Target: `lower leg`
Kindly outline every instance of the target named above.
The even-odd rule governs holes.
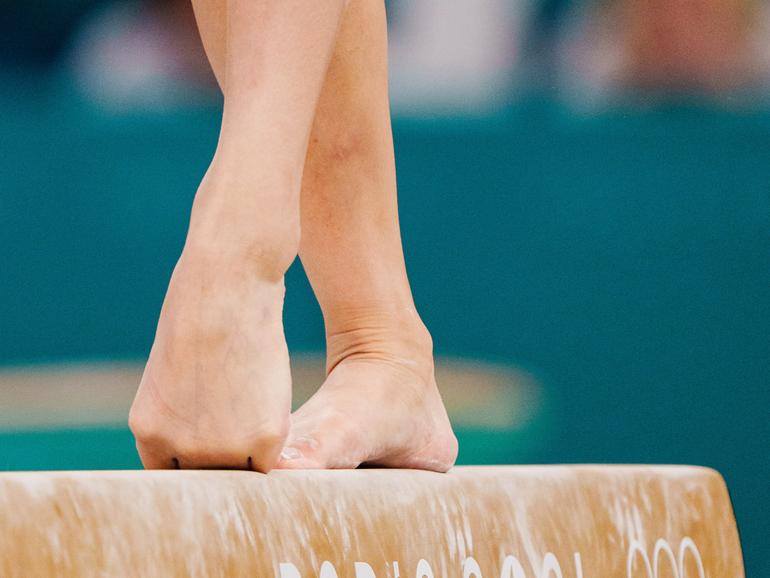
[[[390,466],[446,470],[453,464],[458,449],[434,380],[431,338],[414,306],[406,272],[399,228],[394,158],[387,87],[387,47],[385,9],[382,0],[351,0],[345,15],[315,117],[303,178],[301,258],[324,314],[327,337],[327,380],[314,397],[293,416],[292,432],[279,467],[354,467],[364,462]]]
[[[215,36],[217,46],[227,47],[211,60],[224,91],[224,112],[216,155],[195,197],[186,245],[169,284],[151,354],[129,418],[145,467],[251,467],[265,471],[274,466],[288,430],[291,389],[288,356],[282,328],[283,274],[296,256],[299,242],[299,196],[302,172],[312,120],[344,6],[344,0],[198,0],[208,8],[197,13],[207,49]]]

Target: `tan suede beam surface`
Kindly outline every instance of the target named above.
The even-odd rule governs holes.
[[[712,470],[690,467],[622,466],[526,466],[518,467],[458,467],[446,475],[400,470],[309,471],[258,473],[230,471],[181,471],[45,472],[0,474],[0,575],[4,578],[50,576],[69,578],[140,576],[154,577],[413,578],[744,578],[741,551],[731,504],[722,478]]]

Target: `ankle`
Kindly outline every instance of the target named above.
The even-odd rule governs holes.
[[[335,309],[333,313],[324,312],[327,338],[327,371],[331,370],[342,361],[348,359],[374,359],[390,361],[412,366],[429,375],[433,370],[433,342],[430,333],[413,306],[397,306],[381,304],[354,306]]]

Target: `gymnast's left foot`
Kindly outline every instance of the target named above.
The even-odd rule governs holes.
[[[314,396],[293,414],[289,439],[282,453],[278,468],[355,468],[362,464],[386,467],[422,469],[444,472],[451,468],[457,456],[457,443],[435,381],[431,337],[414,312],[407,317],[418,322],[397,323],[393,315],[375,316],[358,316],[353,324],[361,328],[352,328],[349,323],[337,333],[330,333],[327,339],[329,372],[326,380]],[[411,330],[407,325],[418,325]]]

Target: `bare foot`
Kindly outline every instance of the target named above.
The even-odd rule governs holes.
[[[422,324],[414,331],[393,323],[393,316],[357,316],[353,324],[362,327],[354,330],[349,324],[339,332],[327,337],[329,375],[317,393],[293,415],[289,440],[281,455],[278,468],[354,468],[362,464],[390,467],[423,469],[444,472],[451,468],[457,456],[457,443],[435,382],[430,337]]]
[[[282,276],[268,281],[255,274],[253,264],[236,259],[205,259],[183,255],[176,267],[163,305],[155,341],[129,419],[143,464],[149,468],[238,468],[268,471],[275,465],[288,432],[291,392],[288,352],[283,334],[282,313],[284,289]]]

